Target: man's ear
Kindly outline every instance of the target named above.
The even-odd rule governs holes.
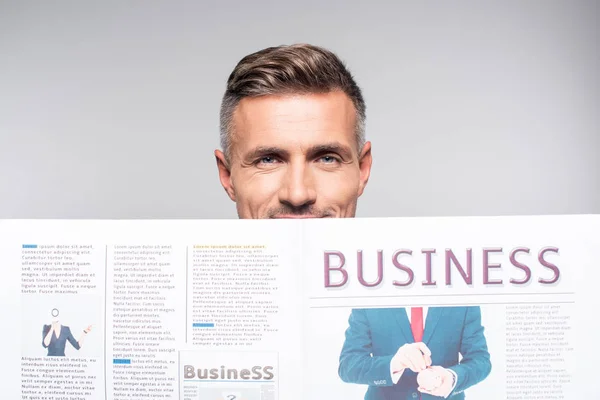
[[[219,177],[221,184],[232,201],[236,202],[235,195],[235,191],[232,183],[230,167],[223,152],[219,150],[215,150],[214,154],[216,159]]]
[[[366,141],[359,155],[359,167],[360,175],[359,190],[358,195],[360,196],[362,195],[367,184],[369,179],[372,165],[372,160],[371,143]]]

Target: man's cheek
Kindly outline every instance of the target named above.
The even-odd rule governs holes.
[[[357,196],[358,185],[344,177],[345,178],[339,178],[338,178],[322,184],[319,193],[323,199],[340,207],[344,207],[354,202]]]
[[[243,201],[247,203],[249,207],[255,209],[267,206],[269,203],[273,201],[273,197],[276,197],[279,189],[279,187],[273,179],[256,179],[240,188],[243,194]]]
[[[252,185],[253,195],[257,197],[267,199],[272,197],[278,193],[281,188],[281,180],[279,176],[275,174],[270,175],[265,175],[258,177],[254,181]]]

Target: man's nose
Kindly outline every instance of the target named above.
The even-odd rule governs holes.
[[[314,184],[314,180],[310,170],[305,163],[298,163],[296,164],[290,164],[279,194],[279,199],[281,203],[291,206],[295,208],[315,204],[317,195]]]

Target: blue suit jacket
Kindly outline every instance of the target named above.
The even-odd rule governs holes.
[[[340,355],[339,376],[344,382],[369,385],[364,400],[415,400],[421,395],[421,400],[440,400],[442,398],[420,393],[417,389],[416,374],[407,368],[397,383],[393,384],[390,368],[390,363],[398,348],[405,344],[414,342],[405,308],[387,308],[383,309],[353,309],[349,318],[349,326],[346,331],[346,338]],[[426,318],[423,341],[432,352],[432,364],[451,369],[457,374],[457,383],[449,398],[459,400],[465,397],[463,391],[486,378],[492,369],[483,327],[481,323],[481,312],[479,306],[471,307],[429,307]],[[462,358],[459,364],[459,352]]]

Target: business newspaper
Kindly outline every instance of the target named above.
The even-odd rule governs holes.
[[[0,246],[3,362],[1,386],[3,398],[28,400],[165,399],[174,400],[459,399],[484,398],[491,400],[596,398],[595,371],[597,328],[600,215],[562,216],[430,218],[370,218],[303,220],[132,220],[0,220]]]

